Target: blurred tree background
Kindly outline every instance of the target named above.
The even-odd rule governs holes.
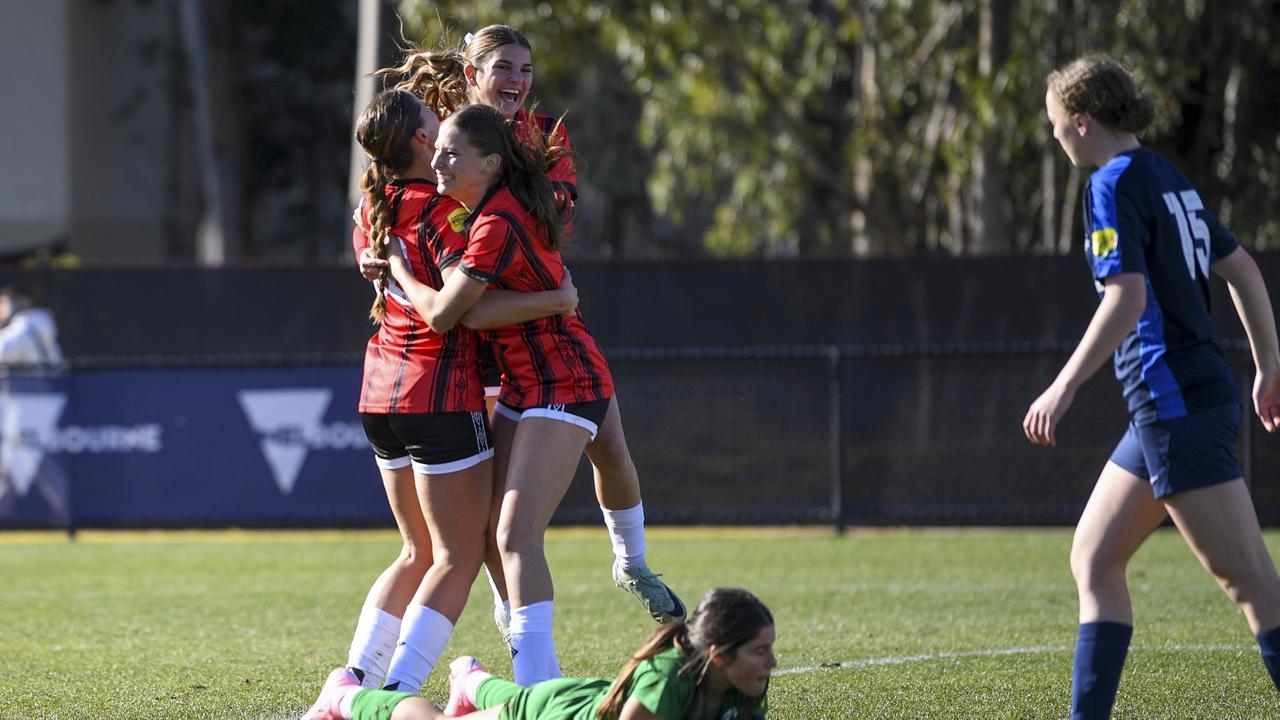
[[[513,25],[533,42],[536,97],[543,112],[563,114],[581,160],[579,219],[571,254],[593,258],[756,258],[1069,253],[1077,248],[1080,172],[1070,168],[1048,131],[1043,109],[1045,73],[1085,51],[1109,51],[1130,66],[1157,100],[1158,121],[1142,140],[1174,162],[1199,186],[1207,202],[1249,247],[1280,248],[1280,66],[1280,2],[1273,0],[673,0],[646,2],[490,0],[427,2],[399,2],[404,37],[430,48],[457,44],[465,33],[496,21]],[[316,234],[344,213],[327,207],[342,197],[350,112],[332,92],[354,53],[350,48],[326,52],[324,43],[351,42],[353,9],[334,11],[334,23],[316,17],[322,4],[277,0],[230,12],[257,24],[235,42],[266,48],[279,41],[291,51],[239,55],[243,126],[258,129],[251,158],[240,172],[260,186],[246,196],[246,247],[268,248],[291,197],[299,213],[325,217]],[[279,78],[296,77],[289,93],[306,96],[307,82],[322,90],[314,112],[270,121],[272,90]],[[308,258],[341,252],[342,242],[309,237]],[[282,175],[317,186],[290,191]],[[307,128],[302,135],[285,132],[283,123]]]

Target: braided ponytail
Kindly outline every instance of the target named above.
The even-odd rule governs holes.
[[[378,94],[361,114],[356,124],[356,138],[371,161],[361,178],[358,188],[366,195],[368,224],[367,234],[371,249],[376,258],[386,259],[390,232],[395,220],[386,195],[387,184],[400,172],[408,170],[414,161],[412,136],[422,125],[422,101],[405,90],[389,90]],[[374,323],[380,323],[385,315],[386,301],[383,290],[389,277],[389,270],[384,268],[377,279],[379,290],[368,315]]]

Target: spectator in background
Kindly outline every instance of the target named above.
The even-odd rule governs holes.
[[[33,294],[22,287],[11,286],[0,289],[0,366],[46,366],[62,364],[63,358],[57,339],[57,327],[52,312],[45,308],[36,307]]]

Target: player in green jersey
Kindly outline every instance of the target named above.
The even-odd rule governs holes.
[[[754,720],[765,718],[767,686],[776,661],[773,651],[775,632],[772,614],[755,596],[745,590],[720,588],[709,591],[686,621],[661,627],[624,665],[617,680],[557,678],[525,687],[489,675],[473,657],[460,657],[451,664],[450,699],[444,711],[420,696],[388,691],[361,689],[341,667],[332,673],[313,709],[328,713],[314,717],[330,720],[433,720],[444,716],[496,720]]]

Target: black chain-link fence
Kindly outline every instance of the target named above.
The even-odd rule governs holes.
[[[1020,427],[1028,406],[1053,379],[1073,347],[1067,344],[1030,344],[833,346],[614,350],[609,352],[630,447],[641,476],[647,517],[655,523],[794,523],[952,525],[1071,525],[1078,519],[1096,478],[1128,423],[1127,409],[1108,365],[1081,389],[1060,428],[1057,448],[1031,446]],[[1267,481],[1280,467],[1280,449],[1270,442],[1254,442],[1260,426],[1250,410],[1241,431],[1241,461],[1264,523],[1280,522],[1280,492]],[[590,522],[599,517],[586,460],[556,518],[560,522]],[[1246,402],[1251,369],[1246,347],[1228,350]]]

